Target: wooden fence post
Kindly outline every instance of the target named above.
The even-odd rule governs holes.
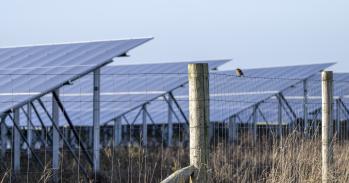
[[[333,123],[332,119],[333,99],[333,73],[330,71],[326,71],[322,72],[322,182],[325,183],[330,182],[331,170],[332,165],[333,161],[333,146],[332,141],[333,135]]]
[[[190,165],[192,165],[197,169],[194,173],[190,178],[190,182],[195,183],[203,183],[208,182],[208,176],[207,172],[208,168],[208,145],[209,147],[208,140],[209,106],[209,93],[208,70],[208,64],[189,64],[188,67],[189,89],[189,117],[190,139]]]

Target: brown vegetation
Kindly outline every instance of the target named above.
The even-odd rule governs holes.
[[[265,182],[269,183],[290,182],[321,182],[321,142],[317,139],[308,139],[292,134],[282,140],[278,139],[271,140],[261,139],[256,143],[252,143],[248,140],[243,141],[233,144],[228,144],[221,142],[213,143],[210,155],[210,173],[215,182]],[[170,148],[165,148],[161,147],[150,147],[146,149],[137,147],[121,147],[114,151],[108,147],[102,151],[102,172],[99,176],[102,182],[159,182],[176,170],[188,165],[189,160],[188,153],[188,149],[182,147]],[[349,182],[349,146],[348,142],[343,141],[334,144],[334,160],[335,162],[331,178],[333,182]],[[11,178],[16,178],[16,182],[48,182],[53,172],[48,168],[43,171],[36,167],[34,163],[26,164],[28,158],[22,157],[22,172],[17,176]],[[62,165],[63,169],[59,172],[62,182],[86,182],[76,163],[65,151],[62,157]],[[3,168],[1,172],[0,182],[9,182],[11,174],[9,169]],[[50,166],[49,156],[46,156],[46,168]]]

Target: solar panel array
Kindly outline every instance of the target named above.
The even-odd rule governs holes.
[[[179,87],[187,82],[187,68],[189,63],[198,63],[191,61],[189,62],[184,62],[157,64],[124,65],[114,66],[106,66],[101,69],[101,123],[105,122],[117,116],[143,104],[150,100],[157,98],[169,91]],[[70,117],[75,125],[80,126],[92,125],[93,82],[92,74],[89,74],[60,89],[60,97]],[[210,68],[213,69],[229,61],[227,60],[216,60],[212,61],[198,61],[201,63],[208,63]],[[42,99],[48,111],[51,112],[52,98],[50,93]],[[50,126],[51,122],[42,109],[40,109],[40,113],[45,125]],[[26,125],[26,116],[22,113],[21,120],[21,125]],[[60,125],[65,125],[66,121],[61,112]],[[34,117],[33,122],[35,126],[40,126],[38,119]]]
[[[27,100],[41,94],[55,86],[65,83],[83,72],[103,63],[118,55],[125,53],[130,49],[148,40],[148,39],[113,41],[32,47],[2,49],[0,53],[8,57],[2,57],[2,60],[15,59],[18,66],[6,65],[2,69],[9,73],[3,75],[7,84],[0,91],[1,109],[4,111],[22,103]],[[184,62],[182,63],[152,64],[112,66],[103,68],[101,74],[102,81],[101,90],[101,122],[107,122],[117,116],[124,114],[123,124],[131,123],[138,124],[142,123],[137,107],[145,103],[151,118],[150,122],[167,123],[167,115],[168,105],[162,97],[166,93],[173,90],[174,95],[187,117],[188,114],[187,64],[192,62]],[[269,117],[267,121],[275,121],[276,104],[270,101],[275,100],[272,96],[282,91],[292,91],[298,94],[302,79],[317,77],[318,72],[332,65],[332,63],[319,64],[244,70],[245,77],[236,77],[234,71],[221,71],[211,72],[210,79],[210,111],[211,121],[223,121],[234,115],[239,114],[240,122],[248,122],[251,114],[251,106],[269,99],[269,103],[260,104],[260,107],[264,114]],[[60,88],[61,99],[75,125],[83,126],[92,124],[92,73]],[[48,94],[42,99],[50,113],[52,102],[52,95]],[[182,123],[186,121],[176,107],[172,107],[176,114],[174,122]],[[210,68],[214,68],[228,61],[221,60],[216,62],[208,61]],[[40,113],[47,125],[52,124],[41,109]],[[29,59],[32,64],[29,68],[27,60],[23,66],[17,62]],[[21,125],[26,125],[26,116],[22,114]],[[65,119],[61,117],[60,125],[66,124]],[[34,118],[33,123],[39,127],[39,121]],[[75,62],[73,66],[67,66],[70,60]],[[294,107],[299,108],[298,102]],[[309,88],[318,86],[314,86],[309,84]]]
[[[0,87],[0,93],[2,93],[0,100],[0,114],[7,112],[12,108],[20,106],[36,96],[46,92],[57,86],[62,85],[69,80],[72,80],[93,69],[111,62],[113,58],[121,55],[127,52],[131,49],[151,39],[131,39],[127,40],[106,41],[68,44],[34,46],[10,48],[0,48],[0,55],[1,73],[0,78],[1,82]]]
[[[334,63],[327,63],[323,64],[319,64],[295,66],[258,69],[252,69],[244,70],[245,77],[235,77],[235,71],[220,71],[211,73],[210,78],[210,121],[223,121],[228,119],[228,118],[241,112],[240,118],[242,118],[242,122],[246,122],[250,115],[249,108],[257,103],[264,101],[276,94],[287,89],[301,81],[318,73]],[[148,106],[148,110],[155,122],[163,123],[167,123],[167,103],[158,101],[156,104],[152,105],[152,103]],[[188,117],[188,90],[187,86],[178,89],[174,91],[174,95],[185,113]],[[137,110],[127,115],[128,119],[134,119],[137,115]],[[182,123],[186,121],[178,115],[180,119],[174,118],[174,121]],[[142,119],[138,118],[135,122],[137,124],[142,124]],[[179,114],[178,109],[175,113]],[[244,113],[241,111],[248,111]]]

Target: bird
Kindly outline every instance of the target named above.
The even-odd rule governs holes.
[[[240,68],[238,68],[235,70],[236,74],[237,77],[241,77],[245,75],[244,74]]]

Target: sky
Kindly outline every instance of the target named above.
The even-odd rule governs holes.
[[[130,52],[131,57],[117,60],[120,63],[168,62],[221,59],[230,59],[234,61],[226,67],[252,68],[306,64],[330,62],[338,62],[335,66],[329,69],[338,72],[349,72],[349,1],[343,0],[245,0],[241,1],[229,0],[148,0],[144,1],[128,0],[124,1],[110,0],[100,0],[96,1],[88,0],[62,0],[58,1],[36,0],[26,1],[8,0],[0,2],[0,47],[87,41],[106,40],[111,40],[127,38],[154,37],[152,41]]]

